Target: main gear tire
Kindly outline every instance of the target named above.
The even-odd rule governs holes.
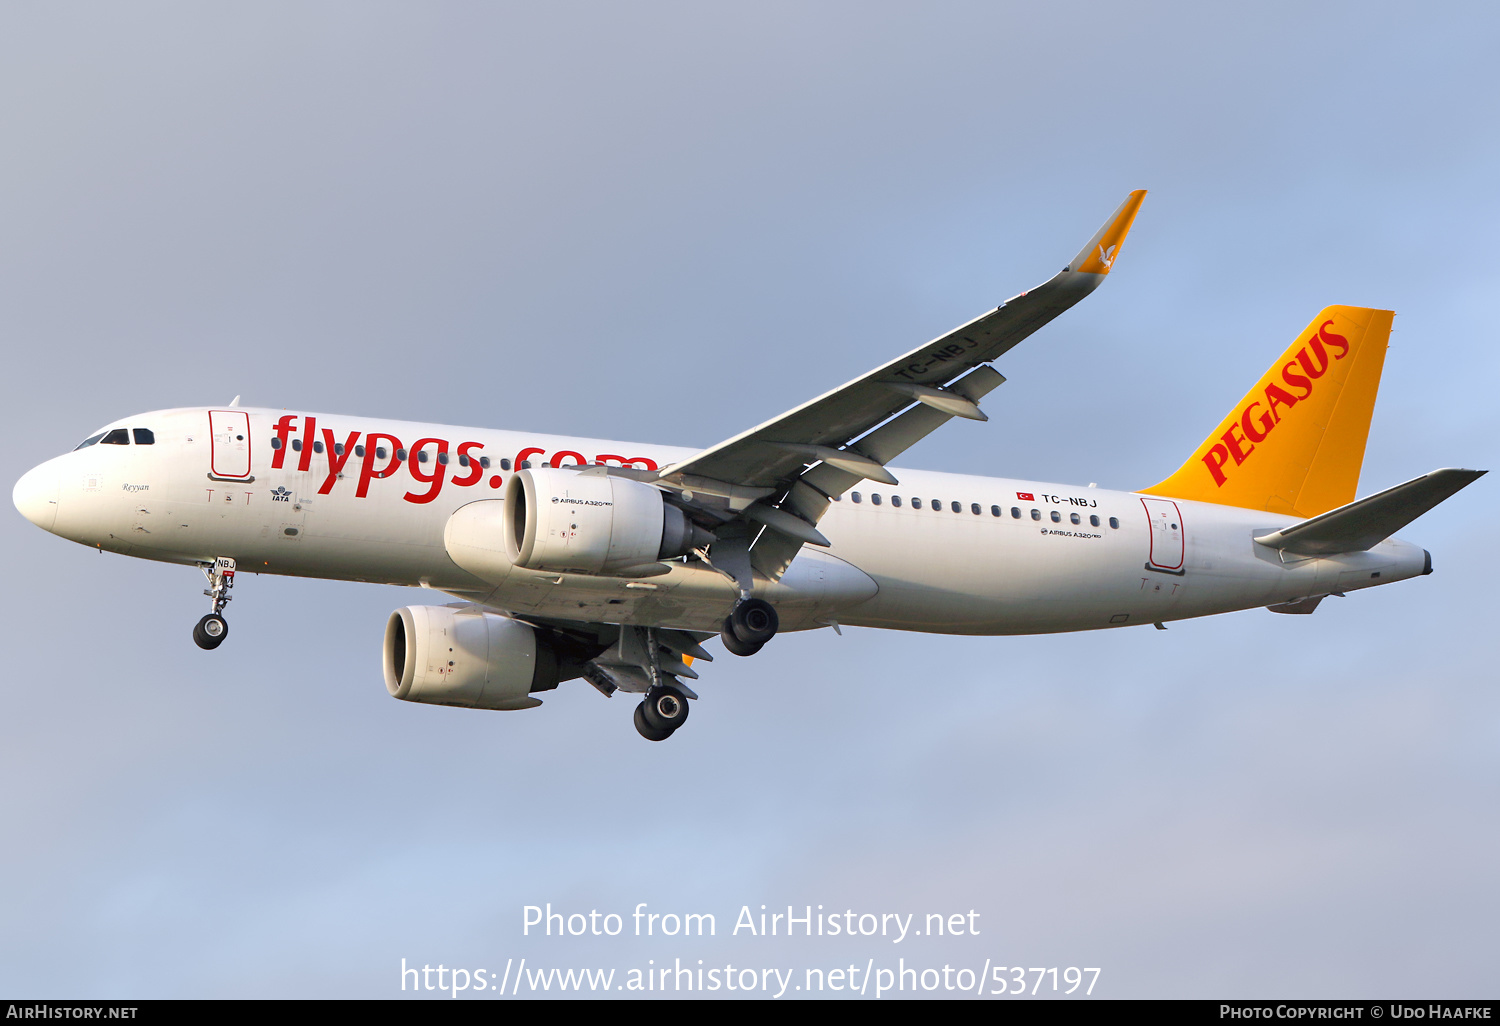
[[[684,724],[689,714],[689,702],[683,694],[674,688],[667,686],[651,688],[641,706],[643,720],[655,730],[673,732]]]
[[[647,703],[643,702],[636,707],[634,714],[634,721],[637,731],[646,739],[652,741],[664,741],[674,732],[670,729],[664,730],[651,726],[645,716]]]
[[[721,639],[726,649],[733,654],[746,657],[754,655],[762,648],[761,644],[748,645],[741,641],[731,628],[729,619],[725,620],[721,633]]]
[[[751,598],[738,603],[727,619],[726,626],[744,645],[759,648],[774,637],[779,627],[779,619],[774,606],[762,599]]]

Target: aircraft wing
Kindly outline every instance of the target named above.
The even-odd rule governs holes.
[[[679,492],[690,503],[707,495],[728,518],[717,527],[711,562],[749,592],[750,566],[776,580],[804,543],[828,544],[815,527],[830,501],[863,478],[895,485],[884,465],[954,416],[985,421],[977,401],[1005,380],[987,365],[1096,289],[1111,269],[1146,192],[1134,190],[1075,258],[1053,278],[950,332],[854,380],[762,424],[658,472],[654,483]],[[754,552],[742,557],[731,550],[753,548]]]
[[[662,475],[689,474],[751,486],[775,486],[804,464],[799,452],[781,447],[784,442],[835,448],[847,445],[915,401],[927,401],[940,410],[938,393],[964,373],[991,362],[1096,289],[1108,273],[1146,193],[1140,189],[1132,193],[1070,264],[1053,278],[948,333],[840,387],[666,469]],[[969,405],[960,391],[958,408]]]

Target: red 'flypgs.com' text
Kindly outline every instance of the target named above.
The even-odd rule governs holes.
[[[273,442],[272,469],[284,469],[289,450],[297,457],[295,469],[300,472],[311,472],[315,453],[326,459],[326,475],[317,494],[329,494],[352,458],[358,461],[357,498],[368,497],[371,481],[392,477],[404,464],[417,484],[426,486],[426,491],[407,491],[402,498],[421,505],[437,499],[446,482],[455,487],[470,487],[480,484],[490,466],[480,441],[462,441],[452,448],[448,439],[424,436],[406,447],[398,436],[384,432],[371,432],[363,436],[355,430],[340,440],[331,429],[323,428],[320,434],[315,416],[284,415],[276,422]],[[577,452],[566,450],[553,453],[548,463],[554,467],[594,463],[636,467],[655,471],[659,464],[647,457],[597,453],[592,460]],[[515,455],[513,466],[520,469],[533,457],[546,456],[547,449],[526,446]],[[497,473],[489,476],[488,485],[498,490],[504,479]],[[456,466],[457,473],[448,478],[450,467]],[[302,418],[300,432],[295,422]]]

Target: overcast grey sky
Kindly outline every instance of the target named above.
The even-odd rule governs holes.
[[[1360,488],[1371,492],[1436,467],[1496,465],[1497,28],[1491,4],[1246,4],[14,4],[0,5],[0,316],[5,480],[70,447],[97,425],[137,411],[222,401],[692,445],[715,443],[952,327],[1056,272],[1133,187],[1151,190],[1108,285],[1004,359],[989,424],[953,423],[907,455],[908,466],[1139,488],[1168,475],[1322,305],[1356,303],[1398,311]],[[237,587],[228,644],[204,654],[188,638],[203,603],[197,571],[98,554],[1,517],[8,669],[0,714],[0,993],[33,996],[399,996],[399,961],[500,971],[509,957],[537,965],[644,967],[647,959],[792,968],[846,964],[1100,966],[1099,996],[1495,996],[1500,741],[1494,654],[1494,486],[1488,477],[1402,533],[1433,552],[1436,574],[1285,617],[1254,611],[1149,629],[1034,638],[948,638],[861,630],[780,637],[757,657],[708,666],[690,725],[665,745],[636,737],[627,701],[566,684],[531,713],[481,713],[405,705],[384,693],[377,650],[388,611],[426,596],[372,586],[250,577]],[[979,911],[980,937],[786,942],[726,936],[741,905],[913,913]],[[522,938],[521,907],[548,902],[567,911],[704,911],[719,917],[713,940]]]

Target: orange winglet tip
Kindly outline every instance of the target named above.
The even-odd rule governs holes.
[[[1067,267],[1070,271],[1103,275],[1108,274],[1119,254],[1120,248],[1131,227],[1147,190],[1133,190],[1126,199],[1090,242]]]

